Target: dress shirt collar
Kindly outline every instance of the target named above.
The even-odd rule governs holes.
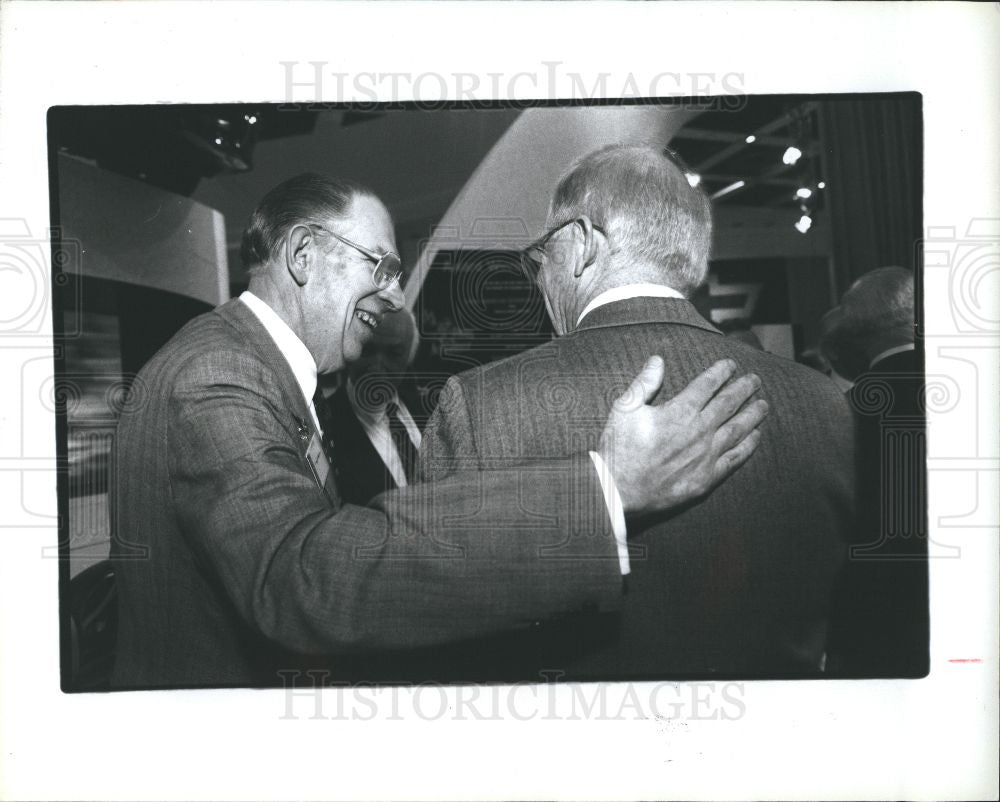
[[[305,345],[295,333],[268,304],[250,292],[246,290],[238,297],[257,318],[274,341],[276,346],[288,363],[306,401],[307,406],[311,406],[317,385],[317,366],[313,357]]]
[[[908,343],[885,350],[881,352],[872,359],[869,365],[869,369],[875,366],[875,364],[888,357],[903,352],[915,350],[915,345],[912,343]]]
[[[576,322],[576,328],[590,312],[599,307],[613,302],[640,297],[655,297],[684,299],[683,294],[667,285],[648,283],[635,283],[612,288],[599,294],[587,304]]]

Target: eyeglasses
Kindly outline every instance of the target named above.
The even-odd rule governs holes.
[[[545,253],[545,249],[549,240],[559,231],[569,224],[575,222],[578,218],[572,218],[561,223],[549,229],[543,236],[536,240],[524,249],[523,253],[534,267],[536,271],[540,269]],[[606,230],[597,224],[593,224],[592,228],[607,237]]]
[[[403,273],[401,259],[393,250],[380,255],[360,245],[341,235],[314,224],[309,224],[310,228],[317,229],[333,237],[356,250],[375,263],[372,275],[373,284],[380,290],[388,288],[394,281],[399,281]]]

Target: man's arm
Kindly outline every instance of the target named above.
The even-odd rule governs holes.
[[[168,438],[171,489],[182,532],[207,569],[217,575],[236,610],[251,627],[291,650],[309,652],[415,646],[493,633],[588,607],[610,609],[620,604],[620,573],[615,543],[597,474],[588,456],[484,471],[460,471],[447,479],[383,494],[368,509],[349,505],[334,511],[316,484],[284,421],[280,394],[268,390],[274,383],[239,374],[224,351],[200,355],[178,383],[171,398]],[[715,454],[728,439],[699,425],[691,437],[674,431],[664,439],[655,428],[666,419],[705,414],[728,390],[723,390],[698,412],[704,393],[710,397],[732,370],[719,370],[688,394],[693,400],[668,414],[642,404],[617,403],[608,424],[617,446],[605,448],[604,459],[614,467],[618,447],[636,443],[628,452],[636,467],[696,463],[682,454]],[[663,509],[661,482],[648,480],[622,493],[627,509]],[[627,398],[651,398],[655,372],[646,371],[630,388]],[[615,480],[632,482],[631,473],[616,471]],[[717,470],[717,460],[709,455],[700,462]],[[753,449],[742,447],[741,460]],[[685,479],[687,488],[701,486]]]
[[[292,650],[311,653],[431,644],[519,627],[586,607],[611,608],[620,604],[620,574],[610,529],[595,472],[586,456],[538,465],[457,474],[444,481],[383,494],[368,509],[349,505],[334,511],[314,480],[285,420],[280,395],[270,382],[238,374],[225,352],[198,355],[171,394],[168,438],[171,490],[182,531],[206,569],[216,575],[240,616],[258,632]]]
[[[461,470],[478,470],[481,466],[476,436],[464,390],[459,377],[451,376],[439,396],[438,402],[422,434],[417,475],[417,482],[431,482],[443,479]]]

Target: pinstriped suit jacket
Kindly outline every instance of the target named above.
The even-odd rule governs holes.
[[[311,434],[308,410],[288,365],[254,315],[236,299],[189,323],[143,368],[136,381],[135,403],[122,414],[115,443],[113,548],[119,585],[120,631],[114,682],[118,687],[281,685],[277,671],[311,664],[311,656],[432,644],[514,628],[590,605],[614,607],[620,604],[621,580],[613,538],[596,475],[586,455],[538,466],[507,464],[489,472],[455,473],[445,482],[382,494],[370,508],[339,504],[335,486],[320,487],[304,456]]]
[[[814,672],[821,658],[832,581],[845,553],[844,538],[853,524],[852,419],[843,396],[828,379],[798,364],[726,339],[684,300],[639,298],[600,306],[586,317],[578,331],[515,357],[453,377],[424,433],[421,463],[425,477],[441,478],[456,466],[475,467],[497,459],[557,457],[594,447],[612,402],[651,354],[661,354],[667,363],[663,398],[670,398],[715,360],[727,357],[760,376],[771,411],[762,428],[762,443],[753,457],[707,498],[677,514],[629,521],[632,568],[621,618],[597,616],[547,634],[544,640],[523,638],[522,677],[538,679],[538,670],[547,669],[580,679],[729,675],[776,676]]]

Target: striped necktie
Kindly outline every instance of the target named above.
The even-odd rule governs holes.
[[[418,455],[417,450],[411,439],[405,424],[399,414],[399,405],[394,401],[390,401],[386,408],[388,419],[390,435],[400,458],[408,485],[414,481]]]

